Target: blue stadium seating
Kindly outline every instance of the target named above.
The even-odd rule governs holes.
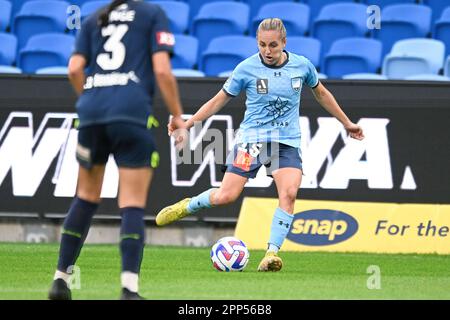
[[[202,6],[198,15],[194,18],[193,25],[193,34],[199,41],[199,55],[203,52],[213,38],[226,35],[242,35],[247,31],[249,22],[249,7],[247,4],[236,2],[224,1],[222,2],[216,2],[208,3]]]
[[[190,69],[172,69],[172,72],[175,77],[205,77],[205,75],[202,71]]]
[[[422,0],[423,3],[431,8],[433,12],[432,20],[434,21],[438,19],[439,18],[446,7],[450,6],[450,2],[447,0]]]
[[[354,73],[352,74],[348,74],[343,76],[342,79],[349,80],[388,80],[388,79],[385,75],[370,73]]]
[[[380,8],[384,8],[385,6],[397,4],[415,4],[416,2],[416,0],[363,0],[365,1],[360,1],[367,4],[368,5],[376,5],[380,7]]]
[[[324,59],[324,68],[321,70],[331,78],[340,78],[344,75],[354,73],[376,73],[381,64],[382,43],[378,40],[365,38],[343,38],[335,41],[326,55]]]
[[[450,56],[448,56],[445,62],[444,69],[444,75],[448,77],[450,77]]]
[[[182,0],[185,2],[189,5],[190,9],[190,13],[189,18],[190,23],[189,25],[190,33],[192,33],[192,24],[194,19],[198,14],[201,7],[205,4],[213,2],[224,1],[228,1],[226,0]],[[230,1],[230,2],[235,0],[227,0]]]
[[[160,6],[165,12],[169,20],[170,24],[170,28],[173,33],[182,34],[188,31],[189,23],[189,5],[186,3],[178,1],[151,1],[150,3],[156,4]]]
[[[48,0],[35,0],[33,1],[25,2],[19,12],[14,19],[13,28],[13,32],[17,35],[18,41],[18,51],[27,43],[28,39],[34,35],[49,32],[64,32],[66,28],[66,23],[67,15],[66,11],[69,3],[64,1]]]
[[[433,39],[418,38],[416,39],[411,39],[401,40],[395,43],[390,53],[384,57],[382,72],[390,79],[403,79],[409,76],[420,74],[438,74],[443,65],[444,61],[445,46],[443,42]]]
[[[218,77],[227,78],[232,75],[233,70],[227,70],[229,71],[225,71],[221,72],[217,75]]]
[[[175,34],[175,43],[174,54],[171,60],[172,68],[185,69],[190,69],[194,68],[197,64],[198,52],[198,41],[195,37],[187,35]]]
[[[252,30],[251,35],[255,35],[260,22],[266,18],[270,18],[274,16],[274,12],[277,12],[276,16],[283,20],[288,36],[302,36],[309,30],[309,21],[310,11],[308,6],[304,4],[291,2],[275,2],[263,5],[256,16],[252,19]]]
[[[439,40],[443,41],[446,46],[446,54],[450,54],[450,5],[449,7],[445,9],[441,16],[435,23],[433,31],[433,38]]]
[[[17,43],[17,39],[16,36],[11,34],[0,32],[0,65],[12,65],[16,60]]]
[[[399,5],[393,5],[385,7],[381,12],[382,20],[380,29],[373,29],[374,37],[382,41],[383,45],[383,55],[389,52],[396,41],[409,38],[418,38],[427,37],[430,31],[431,25],[431,17],[432,13],[430,8],[424,5],[406,4],[401,4]]]
[[[278,2],[294,2],[294,0],[243,0],[243,2],[248,4],[250,8],[250,16],[251,20],[257,16],[259,11],[264,5],[269,4],[274,4]],[[270,17],[275,17],[275,16],[272,11],[272,16]],[[277,17],[280,12],[277,12]]]
[[[258,52],[257,45],[254,37],[246,36],[223,36],[212,39],[207,49],[202,56],[201,70],[208,76],[215,76],[224,71],[233,70],[237,65],[239,63],[245,59]]]
[[[320,64],[321,45],[320,41],[314,38],[308,37],[304,37],[290,36],[287,40],[286,49],[289,51],[299,55],[303,55],[311,61],[316,68],[318,68]]]
[[[68,73],[68,67],[64,66],[59,66],[55,67],[46,67],[38,69],[35,72],[35,74],[55,75],[67,75]]]
[[[66,34],[52,33],[45,33],[31,37],[24,48],[20,52],[18,62],[18,66],[22,69],[24,73],[33,73],[38,69],[45,67],[58,66],[66,66],[74,48],[75,38],[72,36]]]
[[[315,19],[318,17],[319,13],[323,7],[327,6],[325,5],[335,4],[338,2],[356,2],[353,0],[303,0],[299,2],[303,2],[309,5],[310,9],[310,30],[311,30]]]
[[[12,6],[12,4],[8,1],[4,0],[0,0],[0,32],[8,29],[10,25]]]
[[[321,41],[322,45],[322,56],[321,61],[323,62],[324,55],[329,49],[334,41],[338,39],[350,37],[362,37],[366,35],[367,31],[367,27],[366,23],[367,17],[367,6],[362,4],[352,3],[338,3],[336,4],[328,5],[322,8],[317,19],[314,22],[312,33],[313,36]]]
[[[8,66],[0,65],[0,74],[21,74],[22,72],[23,71],[19,68],[11,66]]]
[[[80,8],[81,10],[81,20],[83,20],[87,17],[94,13],[102,7],[109,5],[110,1],[108,0],[91,0],[83,3]]]
[[[409,76],[404,79],[405,80],[414,80],[433,81],[450,81],[450,78],[442,75],[430,74],[419,74],[417,75]]]

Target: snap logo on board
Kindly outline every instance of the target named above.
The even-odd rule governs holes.
[[[358,231],[358,222],[350,215],[340,211],[324,209],[317,209],[300,212],[295,214],[292,226],[287,236],[287,239],[300,244],[312,246],[323,246],[340,243],[352,237]]]

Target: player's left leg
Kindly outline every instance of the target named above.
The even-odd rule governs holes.
[[[128,300],[139,300],[143,298],[138,295],[138,281],[145,242],[145,233],[144,210],[146,206],[149,188],[152,176],[153,170],[147,167],[139,168],[129,168],[119,167],[119,195],[118,199],[122,220],[120,234],[120,247],[122,263],[121,281],[122,289],[121,299]]]
[[[54,276],[54,280],[49,295],[49,299],[54,300],[71,300],[71,293],[69,287],[69,279],[76,261],[79,255],[91,224],[92,218],[97,208],[100,201],[100,196],[105,168],[105,165],[95,165],[88,169],[80,165],[78,177],[77,195],[73,201],[63,224],[57,269]]]
[[[261,262],[258,268],[259,271],[279,271],[282,267],[282,261],[280,257],[278,257],[278,251],[281,247],[290,229],[293,218],[293,209],[299,187],[301,183],[302,171],[298,168],[287,167],[285,168],[281,168],[273,172],[272,174],[277,188],[279,200],[279,205],[275,212],[272,222],[270,234],[270,238],[268,242],[268,248],[265,256]]]

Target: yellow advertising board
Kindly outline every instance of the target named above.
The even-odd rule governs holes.
[[[430,204],[409,204],[325,201],[308,200],[297,200],[294,209],[294,219],[282,249],[288,251],[317,251],[350,252],[401,253],[429,253],[450,254],[450,205]],[[273,216],[278,203],[278,199],[246,197],[243,202],[235,232],[235,236],[243,240],[250,249],[266,249]]]

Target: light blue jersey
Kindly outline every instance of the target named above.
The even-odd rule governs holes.
[[[319,83],[316,69],[307,58],[285,51],[288,58],[281,66],[272,66],[265,64],[258,53],[241,62],[234,70],[232,74],[223,86],[223,90],[230,96],[238,96],[242,89],[246,89],[246,111],[236,138],[237,143],[249,143],[274,141],[298,148],[300,147],[300,136],[299,113],[301,90],[304,83],[312,88],[316,87]]]

